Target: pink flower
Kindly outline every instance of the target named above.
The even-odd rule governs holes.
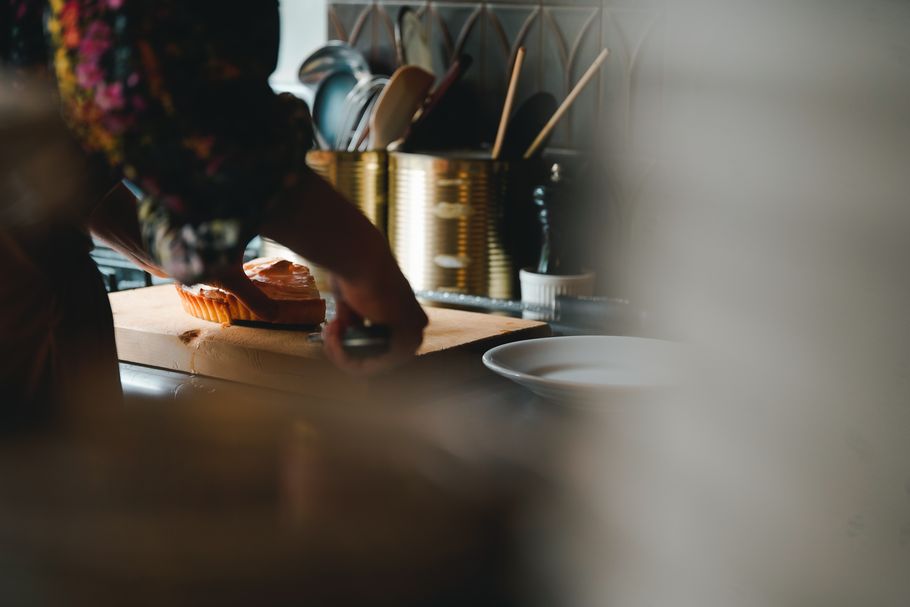
[[[79,53],[86,61],[98,61],[103,53],[107,51],[110,47],[110,42],[106,39],[93,38],[86,35],[79,43]]]
[[[107,0],[107,3],[108,7],[114,10],[117,10],[121,8],[123,3],[123,0]]]
[[[75,72],[77,82],[80,87],[88,89],[92,89],[102,83],[103,79],[103,74],[96,62],[84,62],[77,65]]]
[[[123,87],[121,83],[117,82],[112,84],[102,84],[97,87],[95,93],[95,102],[99,108],[104,111],[117,110],[124,108],[124,102]]]

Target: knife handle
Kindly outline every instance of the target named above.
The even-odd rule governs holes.
[[[391,334],[389,327],[384,325],[355,325],[347,328],[341,340],[342,347],[347,354],[353,358],[372,358],[386,353],[390,350]]]
[[[391,332],[388,326],[382,325],[354,325],[347,328],[341,340],[342,348],[348,356],[358,359],[372,358],[386,353],[390,350]],[[323,343],[322,333],[313,333],[308,336],[309,343]]]
[[[359,359],[372,358],[386,353],[390,350],[391,338],[391,332],[389,326],[368,324],[353,310],[345,305],[345,313],[346,319],[349,324],[341,338],[342,348],[349,357]],[[340,291],[338,281],[332,280],[332,288],[336,309],[336,318],[339,314],[339,307],[344,301]]]

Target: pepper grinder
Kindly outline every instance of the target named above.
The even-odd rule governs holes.
[[[566,246],[566,230],[567,218],[574,194],[572,184],[566,177],[563,167],[559,163],[552,165],[547,182],[535,188],[532,195],[533,200],[538,209],[538,217],[542,232],[542,245],[536,272],[526,268],[520,271],[522,302],[555,309],[556,297],[560,295],[577,296],[593,296],[594,276],[593,272],[585,272],[574,252],[574,247]],[[525,311],[524,317],[536,319],[547,319],[545,314]]]
[[[540,274],[557,275],[569,275],[582,273],[573,254],[565,246],[564,233],[566,208],[569,203],[571,184],[565,182],[562,165],[554,164],[551,168],[548,183],[535,188],[532,195],[534,203],[538,208],[538,217],[542,233],[542,246],[536,272]]]

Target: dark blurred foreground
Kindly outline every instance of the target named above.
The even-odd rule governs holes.
[[[390,405],[381,416],[374,410],[323,411],[302,415],[300,404],[286,407],[278,397],[221,396],[173,403],[139,404],[7,438],[0,445],[0,592],[3,605],[252,605],[504,605],[525,603],[516,551],[515,525],[535,486],[527,472],[495,462],[470,462],[453,455],[419,427],[427,424]]]

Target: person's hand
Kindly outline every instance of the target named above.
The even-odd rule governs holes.
[[[422,342],[424,329],[429,321],[418,303],[409,284],[390,256],[382,269],[359,279],[336,278],[336,316],[326,327],[323,333],[324,348],[328,358],[345,371],[360,375],[367,375],[392,368],[411,358]],[[342,338],[347,328],[361,323],[364,318],[375,325],[386,325],[390,330],[390,347],[388,352],[379,356],[361,359],[349,356],[342,347]]]
[[[260,230],[261,235],[279,242],[314,263],[331,271],[335,277],[337,293],[337,316],[323,331],[323,341],[327,357],[342,369],[355,374],[370,374],[398,365],[413,356],[423,339],[423,330],[429,321],[417,302],[412,289],[398,267],[386,239],[359,210],[310,169],[303,167],[296,175],[296,184],[285,190],[269,205]],[[342,347],[342,338],[347,328],[362,319],[376,325],[386,325],[390,331],[390,348],[387,354],[365,359],[356,359],[347,355]]]
[[[238,260],[238,262],[223,270],[208,280],[207,283],[232,293],[244,304],[252,310],[254,314],[264,319],[274,317],[276,304],[263,293],[244,272],[242,260]]]
[[[94,236],[102,240],[109,246],[126,257],[142,270],[160,278],[169,278],[168,274],[156,264],[146,249],[142,239],[137,214],[137,202],[135,197],[120,181],[99,202],[88,217],[88,226]]]

